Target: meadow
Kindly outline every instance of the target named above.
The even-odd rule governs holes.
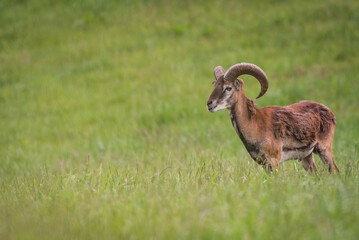
[[[97,1],[93,0],[74,1],[2,0],[0,4],[0,239],[359,239],[359,203],[359,2],[355,0],[282,1],[144,0]],[[288,105],[304,99],[320,102],[331,108],[338,118],[333,151],[341,174],[331,175],[316,156],[317,174],[308,174],[296,160],[283,163],[276,174],[268,174],[252,160],[231,125],[227,112],[208,113],[205,103],[212,90],[213,68],[220,65],[226,69],[238,62],[253,62],[265,71],[269,80],[269,91],[255,103],[260,107],[270,105]],[[253,77],[243,76],[248,97],[255,98],[259,91],[259,84]]]

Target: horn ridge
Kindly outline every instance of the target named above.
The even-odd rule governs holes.
[[[214,68],[214,75],[216,79],[217,80],[225,74],[225,71],[222,66],[218,66]]]
[[[239,63],[230,67],[224,75],[224,81],[233,81],[238,77],[245,74],[250,75],[256,78],[259,82],[261,86],[261,90],[258,96],[257,95],[257,99],[264,95],[268,88],[269,83],[267,77],[265,73],[262,69],[255,65],[250,63]]]

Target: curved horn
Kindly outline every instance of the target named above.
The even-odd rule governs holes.
[[[215,67],[214,71],[214,75],[217,81],[221,76],[223,76],[225,74],[225,70],[222,68],[224,67],[218,66],[216,67]]]
[[[257,95],[257,99],[264,95],[268,88],[269,83],[266,75],[262,69],[257,66],[253,64],[247,63],[240,63],[234,65],[228,69],[226,73],[224,75],[224,81],[233,81],[238,77],[241,75],[246,74],[250,75],[256,78],[259,82],[261,86],[261,90],[258,96]]]

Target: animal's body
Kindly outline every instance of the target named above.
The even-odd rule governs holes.
[[[248,74],[257,78],[261,84],[262,90],[258,97],[262,96],[268,88],[268,81],[264,72],[258,67],[252,64],[244,63],[233,65],[226,73],[222,67],[215,67],[215,78],[216,76],[215,88],[206,104],[209,111],[214,112],[223,109],[228,109],[232,124],[235,130],[252,158],[267,170],[277,169],[280,162],[292,159],[296,159],[302,162],[303,167],[307,170],[315,171],[316,167],[313,158],[313,153],[318,154],[324,163],[329,166],[329,172],[335,172],[339,170],[334,160],[332,150],[332,146],[336,121],[333,112],[327,107],[321,104],[310,101],[302,101],[285,107],[273,106],[269,106],[261,108],[256,108],[253,101],[247,97],[243,89],[243,80],[236,78],[242,74]]]

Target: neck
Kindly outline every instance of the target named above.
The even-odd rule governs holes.
[[[244,130],[245,129],[249,129],[247,128],[255,123],[252,120],[256,113],[256,108],[253,101],[247,97],[243,91],[242,91],[237,102],[229,109],[229,114],[231,118],[233,124],[233,119],[238,127],[238,131],[243,134]],[[236,128],[235,124],[234,127]],[[236,133],[239,134],[238,132]]]
[[[255,144],[253,140],[251,141],[252,138],[251,135],[253,133],[253,129],[256,129],[253,119],[256,113],[256,108],[255,108],[253,100],[247,98],[245,94],[240,94],[241,98],[229,109],[229,114],[231,118],[232,124],[237,134],[240,138],[244,144],[246,148],[251,154],[255,149]]]

